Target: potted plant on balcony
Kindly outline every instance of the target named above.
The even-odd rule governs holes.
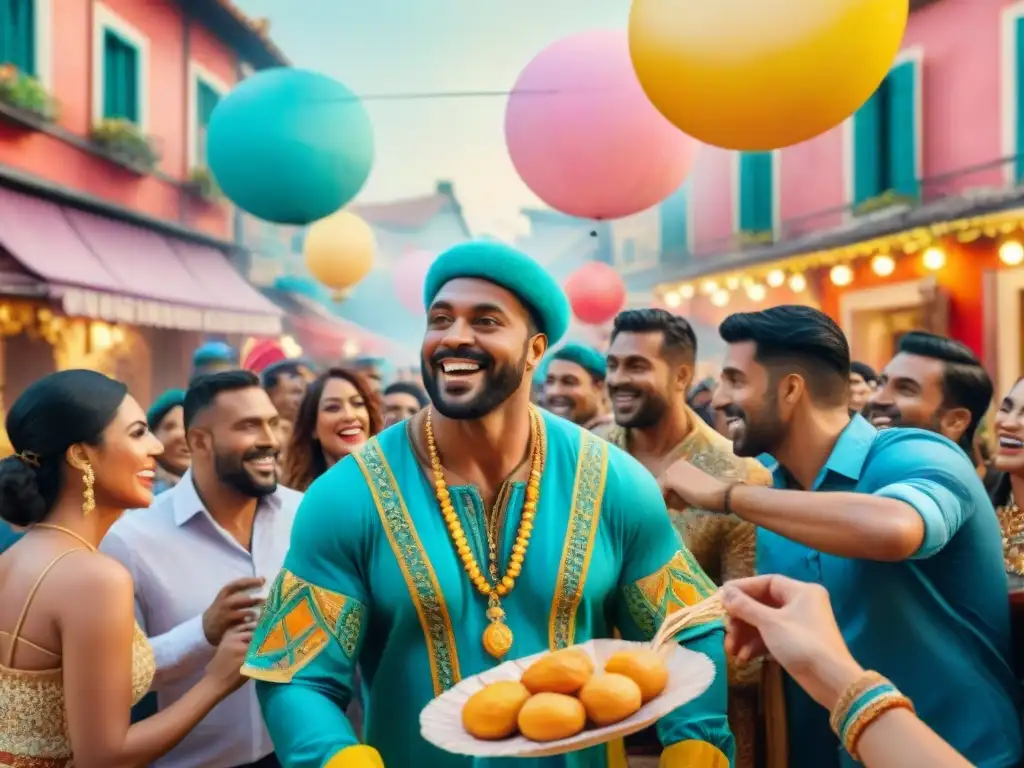
[[[56,101],[36,78],[22,72],[10,64],[1,64],[0,69],[0,115],[19,124],[30,128],[39,129],[55,121],[57,117],[58,106]]]
[[[152,140],[148,137],[132,121],[121,119],[105,119],[93,128],[91,137],[93,142],[104,156],[136,173],[143,175],[151,173],[156,167],[160,159],[160,155]]]
[[[210,170],[202,165],[193,168],[185,185],[186,192],[208,203],[215,203],[223,200],[223,195]]]

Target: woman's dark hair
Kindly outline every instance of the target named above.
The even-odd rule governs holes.
[[[48,375],[32,383],[13,404],[6,419],[6,429],[15,454],[0,461],[0,519],[17,526],[28,526],[45,520],[63,488],[66,467],[65,454],[71,446],[80,443],[99,446],[104,431],[113,420],[128,391],[123,383],[92,370],[65,370]]]
[[[319,375],[308,387],[303,397],[285,455],[282,471],[282,484],[289,488],[303,492],[328,468],[323,452],[316,439],[316,427],[321,397],[327,381],[331,379],[342,379],[350,382],[364,400],[369,417],[369,431],[371,437],[379,433],[383,428],[380,398],[362,374],[345,368],[333,367]]]

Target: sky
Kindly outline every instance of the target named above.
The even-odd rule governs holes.
[[[380,202],[432,193],[437,180],[451,180],[473,233],[511,237],[523,230],[519,208],[540,206],[539,201],[520,180],[506,152],[503,129],[505,97],[373,99],[381,94],[428,94],[476,91],[509,92],[522,69],[546,46],[573,33],[596,28],[625,28],[630,0],[291,0],[234,0],[250,17],[270,19],[270,35],[295,65],[333,76],[364,98],[375,129],[376,164],[358,202]]]

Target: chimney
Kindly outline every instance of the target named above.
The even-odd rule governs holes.
[[[454,198],[454,193],[453,182],[446,180],[440,180],[436,182],[436,194]]]
[[[268,34],[270,29],[270,20],[266,16],[253,20],[252,25],[253,29],[259,34],[264,36]]]

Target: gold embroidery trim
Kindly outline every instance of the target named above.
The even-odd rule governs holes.
[[[282,569],[271,588],[242,671],[248,677],[269,682],[289,682],[333,641],[337,642],[345,657],[354,664],[361,629],[364,606],[357,600],[303,580],[286,569]]]
[[[646,637],[652,638],[665,618],[681,608],[695,604],[715,593],[716,587],[699,566],[688,551],[684,549],[679,551],[658,571],[627,586],[623,589],[627,608],[633,620]],[[719,611],[688,626],[687,629],[720,620],[724,615],[724,611]]]
[[[549,643],[552,650],[574,645],[577,611],[582,598],[600,516],[606,480],[608,457],[608,442],[588,432],[582,432],[570,517],[551,610],[549,626]]]
[[[372,438],[354,457],[365,477],[386,534],[407,586],[425,637],[435,696],[454,686],[461,679],[452,622],[435,572],[417,533],[392,471],[376,438]]]

